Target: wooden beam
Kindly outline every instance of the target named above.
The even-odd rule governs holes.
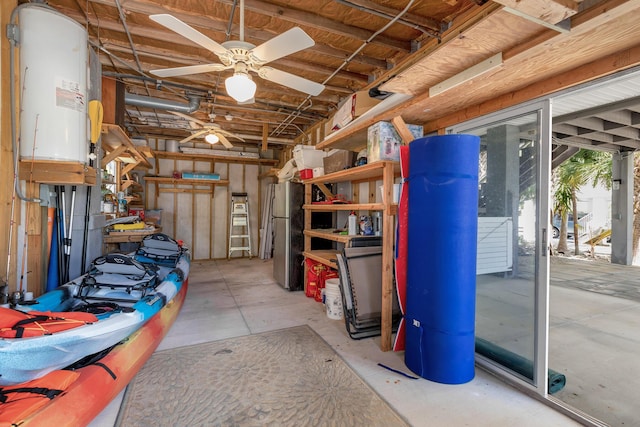
[[[269,128],[268,123],[263,123],[262,143],[261,150],[262,151],[266,151],[268,147],[268,132]]]
[[[373,31],[366,30],[362,28],[346,25],[328,18],[323,17],[311,12],[289,8],[284,8],[283,6],[269,3],[259,0],[245,0],[245,10],[249,10],[253,12],[293,23],[293,24],[302,25],[313,28],[339,36],[351,38],[359,41],[363,40],[367,40],[373,35]],[[371,44],[402,51],[408,54],[411,50],[410,42],[390,38],[390,37],[378,35],[370,42]],[[219,0],[219,2],[230,5],[233,5],[233,0]]]
[[[220,33],[220,37],[211,37],[222,43],[227,29],[227,19],[217,21],[214,16],[197,16],[180,13],[162,6],[152,5],[145,5],[137,3],[127,2],[126,7],[127,11],[147,15],[158,13],[169,13],[195,27],[200,27],[200,31],[206,34],[208,30]],[[95,28],[94,35],[106,30],[123,33],[122,24],[117,20],[98,19],[93,13],[86,15],[79,13],[74,9],[57,8],[62,13],[83,24],[88,22],[91,27]],[[128,23],[127,27],[134,40],[141,38],[149,38],[163,41],[167,40],[168,30],[161,30]],[[351,52],[326,45],[316,45],[308,49],[315,53],[329,56],[343,60]],[[253,40],[255,44],[266,41],[276,36],[277,34],[259,29],[245,28],[245,35]],[[354,63],[369,65],[378,68],[386,68],[386,61],[367,55],[358,55],[353,59]],[[193,47],[193,43],[182,37],[177,37],[170,42]],[[109,6],[113,6],[113,0],[103,0],[99,1],[93,0],[92,3],[99,3]]]
[[[461,16],[457,17],[452,27],[445,31],[439,40],[431,40],[424,44],[418,51],[399,62],[394,67],[378,77],[376,80],[383,91],[386,83],[409,69],[437,51],[460,37],[464,37],[463,33],[470,30],[495,13],[500,11],[502,6],[493,2],[486,2],[483,6],[475,7],[471,9]]]
[[[414,24],[419,27],[424,27],[430,29],[434,33],[440,33],[443,23],[435,19],[430,18],[414,14],[410,12],[407,12],[401,16],[401,20]],[[386,14],[390,17],[396,17],[402,10],[385,6],[385,5],[368,0],[350,0],[349,3],[368,9]],[[454,0],[452,5],[456,5],[458,1]]]
[[[114,160],[127,151],[127,147],[123,145],[120,145],[108,153],[102,158],[101,163],[103,165],[105,165],[109,163]]]
[[[392,119],[392,123],[401,138],[404,145],[408,145],[412,141],[415,139],[415,138],[409,129],[405,122],[401,116],[396,116]]]
[[[316,183],[315,185],[320,189],[327,199],[327,200],[331,200],[335,197],[334,195],[324,183]]]
[[[584,65],[532,84],[515,91],[463,109],[454,113],[424,123],[425,134],[431,132],[487,114],[520,104],[526,101],[540,97],[547,96],[555,92],[581,84],[627,69],[640,65],[640,44],[631,48],[620,51]]]
[[[520,13],[520,16],[527,16],[554,26],[560,22],[574,15],[578,12],[578,3],[569,0],[565,1],[550,0],[493,0],[504,6]]]

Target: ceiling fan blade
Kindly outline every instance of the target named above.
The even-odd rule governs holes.
[[[325,86],[321,84],[312,81],[293,74],[269,67],[261,67],[258,72],[258,75],[263,78],[293,89],[306,93],[313,96],[317,96],[324,90]]]
[[[227,139],[225,136],[219,133],[216,135],[218,136],[221,143],[227,148],[232,148],[233,146]]]
[[[230,137],[235,138],[239,140],[244,142],[244,139],[239,136],[232,133],[224,130],[222,129],[218,129],[217,132],[220,135],[225,135]]]
[[[186,114],[180,112],[174,111],[169,111],[169,112],[190,122],[194,122],[202,126],[203,127],[207,125],[208,124],[196,118]]]
[[[197,132],[196,132],[180,141],[180,143],[183,143],[188,142],[205,134],[208,133],[208,130],[202,130]]]
[[[257,62],[263,64],[311,47],[315,44],[314,40],[299,27],[295,27],[275,37],[252,49],[250,53],[253,57],[257,58]]]
[[[171,68],[151,70],[149,72],[159,77],[172,77],[204,73],[221,71],[227,69],[228,67],[222,64],[202,64],[200,65],[188,66]]]
[[[212,52],[219,56],[227,54],[227,49],[221,45],[182,21],[169,14],[156,14],[154,15],[150,15],[150,19],[177,33]]]

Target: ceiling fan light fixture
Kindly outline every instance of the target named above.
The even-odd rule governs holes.
[[[218,136],[214,134],[210,133],[205,136],[204,140],[210,144],[214,144],[218,142],[220,140]]]
[[[225,80],[225,85],[228,95],[230,96],[238,102],[244,102],[254,97],[256,89],[256,85],[248,74],[240,72],[236,72],[233,76],[229,77]]]

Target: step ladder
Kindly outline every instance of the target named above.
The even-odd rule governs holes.
[[[252,255],[250,229],[248,193],[231,193],[230,216],[229,223],[230,225],[228,251],[228,259],[230,259],[233,252],[238,251],[242,252],[247,251],[250,259]]]

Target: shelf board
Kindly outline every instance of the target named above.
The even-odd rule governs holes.
[[[399,162],[391,161],[378,161],[372,163],[343,170],[305,180],[302,180],[303,184],[328,183],[355,181],[362,181],[382,178],[385,165],[392,164],[394,169],[394,174],[400,175],[400,167]]]
[[[336,263],[337,259],[338,250],[313,250],[311,251],[304,251],[303,256],[331,267],[335,269],[338,268]]]
[[[379,238],[379,236],[348,235],[341,234],[337,233],[334,229],[310,229],[308,230],[304,230],[304,234],[310,237],[316,238],[320,238],[341,243],[347,244],[353,239]]]
[[[227,180],[212,180],[192,179],[188,179],[168,177],[159,177],[145,176],[144,180],[148,182],[154,182],[160,184],[187,185],[200,185],[217,186],[215,185],[227,186],[230,182]]]
[[[153,229],[147,229],[132,231],[133,230],[123,231],[113,231],[106,233],[103,237],[103,243],[114,243],[137,242],[141,242],[145,236],[153,234],[159,231],[159,229],[155,228]]]
[[[184,160],[195,161],[219,161],[228,163],[247,164],[269,165],[273,166],[278,164],[280,161],[273,159],[259,159],[247,157],[237,157],[218,155],[213,154],[209,155],[160,151],[154,151],[153,154],[155,158],[162,159]]]
[[[397,93],[384,100],[350,123],[344,128],[337,131],[329,135],[322,141],[316,145],[316,149],[344,149],[356,152],[367,148],[368,127],[382,120],[388,121],[397,115],[392,112],[399,105],[411,99],[411,95]]]
[[[303,205],[303,209],[319,212],[347,211],[374,210],[384,210],[384,204],[380,203],[352,204],[354,203],[341,203],[339,204],[307,204]]]
[[[21,160],[19,163],[19,179],[29,182],[63,185],[69,184],[88,185],[95,185],[97,178],[96,169],[78,162],[47,160]]]

